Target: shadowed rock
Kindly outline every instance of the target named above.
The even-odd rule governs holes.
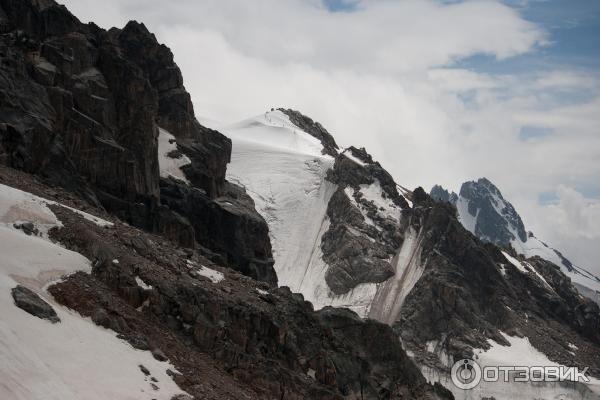
[[[60,319],[52,307],[38,296],[37,294],[24,286],[19,285],[11,290],[12,296],[16,306],[33,315],[39,318],[48,320],[54,323],[60,322]]]

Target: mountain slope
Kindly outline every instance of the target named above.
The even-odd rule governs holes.
[[[318,124],[297,112],[293,114],[297,120],[311,122],[302,126],[308,131],[318,129],[318,138],[293,124],[286,112],[276,110],[220,129],[233,140],[232,162],[228,172],[228,179],[243,185],[254,200],[258,210],[268,223],[274,251],[275,266],[280,284],[301,293],[318,308],[328,305],[349,307],[363,316],[368,315],[379,284],[394,274],[391,264],[399,243],[389,225],[399,221],[402,207],[409,207],[403,197],[398,194],[391,178],[363,151],[352,148],[338,154],[332,137]],[[388,186],[382,188],[380,179]]]
[[[52,0],[0,0],[0,219],[0,246],[4,257],[0,269],[0,355],[0,397],[32,400],[50,398],[204,400],[243,399],[451,399],[451,395],[439,385],[429,385],[408,357],[390,326],[361,319],[347,310],[328,308],[317,311],[299,295],[277,285],[267,226],[244,189],[224,179],[232,142],[224,135],[199,124],[173,55],[142,24],[132,21],[124,28],[105,31],[92,24],[85,25]],[[334,152],[335,148],[323,128],[302,117],[303,123]]]
[[[531,353],[539,352],[555,363],[590,367],[596,377],[600,370],[600,336],[600,311],[596,305],[580,297],[558,267],[541,259],[525,261],[491,244],[485,245],[463,227],[457,218],[454,206],[434,201],[420,188],[410,192],[400,186],[365,150],[352,147],[337,153],[332,164],[324,146],[312,148],[296,143],[301,139],[319,145],[310,134],[296,125],[279,110],[224,128],[233,141],[232,164],[228,177],[244,185],[269,225],[274,247],[275,268],[282,284],[289,283],[317,308],[330,304],[348,307],[364,317],[375,319],[392,326],[413,358],[430,379],[443,382],[458,396],[465,395],[446,379],[454,361],[479,354],[483,357],[495,346],[521,345],[518,339],[525,336]],[[566,391],[576,398],[595,398],[598,386],[572,385],[567,389],[555,383],[545,391],[530,385],[520,391],[541,397]],[[519,391],[499,392],[496,387],[484,385],[477,394],[513,399]],[[523,235],[506,229],[506,241]],[[319,163],[318,173],[309,167],[312,161]],[[518,223],[519,219],[514,210],[508,214]],[[569,344],[580,349],[574,353]]]
[[[531,232],[526,232],[524,225],[519,215],[510,202],[504,199],[500,191],[488,180],[483,178],[475,182],[466,182],[462,185],[459,196],[447,191],[439,186],[432,187],[431,196],[436,199],[450,202],[456,206],[459,219],[464,227],[481,239],[505,247],[511,247],[518,253],[528,258],[538,256],[561,267],[566,275],[589,297],[597,301],[600,301],[600,277],[596,276],[585,269],[574,265],[557,250],[549,246],[538,238]]]

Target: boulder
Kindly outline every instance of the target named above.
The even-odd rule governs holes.
[[[24,286],[18,285],[10,290],[16,306],[22,309],[30,314],[42,319],[45,319],[53,323],[58,323],[60,320],[52,306],[39,297],[39,295]]]

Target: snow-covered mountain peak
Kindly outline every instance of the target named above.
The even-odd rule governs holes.
[[[482,240],[493,243],[502,247],[511,247],[518,253],[528,258],[538,256],[561,267],[564,271],[578,287],[581,292],[594,299],[600,298],[600,279],[588,271],[573,264],[557,250],[549,246],[531,232],[527,232],[520,216],[512,204],[503,197],[499,189],[489,180],[485,178],[481,178],[476,181],[465,182],[461,187],[459,196],[438,185],[433,186],[430,194],[435,200],[448,202],[456,206],[459,220],[465,228]]]
[[[477,219],[475,224],[473,233],[480,237],[488,238],[488,241],[503,246],[507,246],[515,240],[519,240],[523,242],[527,241],[527,236],[523,222],[511,203],[505,200],[500,191],[492,182],[485,178],[481,178],[476,182],[474,181],[466,182],[462,185],[459,196],[459,202],[461,198],[467,201],[467,210],[470,216]]]
[[[266,149],[269,148],[275,151],[292,153],[315,157],[322,157],[324,154],[324,147],[320,140],[309,134],[293,123],[285,113],[279,110],[274,110],[252,117],[231,125],[219,128],[234,141],[234,147],[236,142],[242,142],[253,143]]]
[[[430,194],[435,200],[449,202],[457,207],[459,219],[466,228],[481,239],[505,247],[509,246],[515,241],[527,242],[527,233],[521,218],[511,203],[506,200],[498,188],[487,178],[481,178],[476,181],[470,181],[462,184],[459,195],[453,192],[449,192],[439,185],[433,187]]]
[[[393,260],[401,245],[401,236],[398,232],[402,211],[411,208],[390,174],[363,149],[351,147],[339,152],[331,135],[319,124],[295,111],[279,109],[251,118],[221,130],[232,139],[232,155],[227,179],[242,184],[256,204],[256,208],[268,223],[276,270],[280,284],[300,293],[317,308],[329,305],[350,307],[362,316],[367,316],[379,285],[395,273]]]

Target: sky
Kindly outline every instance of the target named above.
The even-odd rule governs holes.
[[[104,28],[121,27],[131,18],[144,23],[164,43],[172,49],[192,98],[198,118],[214,125],[230,123],[263,113],[272,107],[296,108],[324,125],[342,146],[365,147],[403,186],[431,188],[435,183],[458,192],[462,182],[485,176],[495,183],[521,214],[527,229],[560,250],[575,263],[600,272],[600,0],[506,0],[502,1],[412,0],[185,0],[170,3],[163,0],[62,0],[83,22],[92,21]]]

